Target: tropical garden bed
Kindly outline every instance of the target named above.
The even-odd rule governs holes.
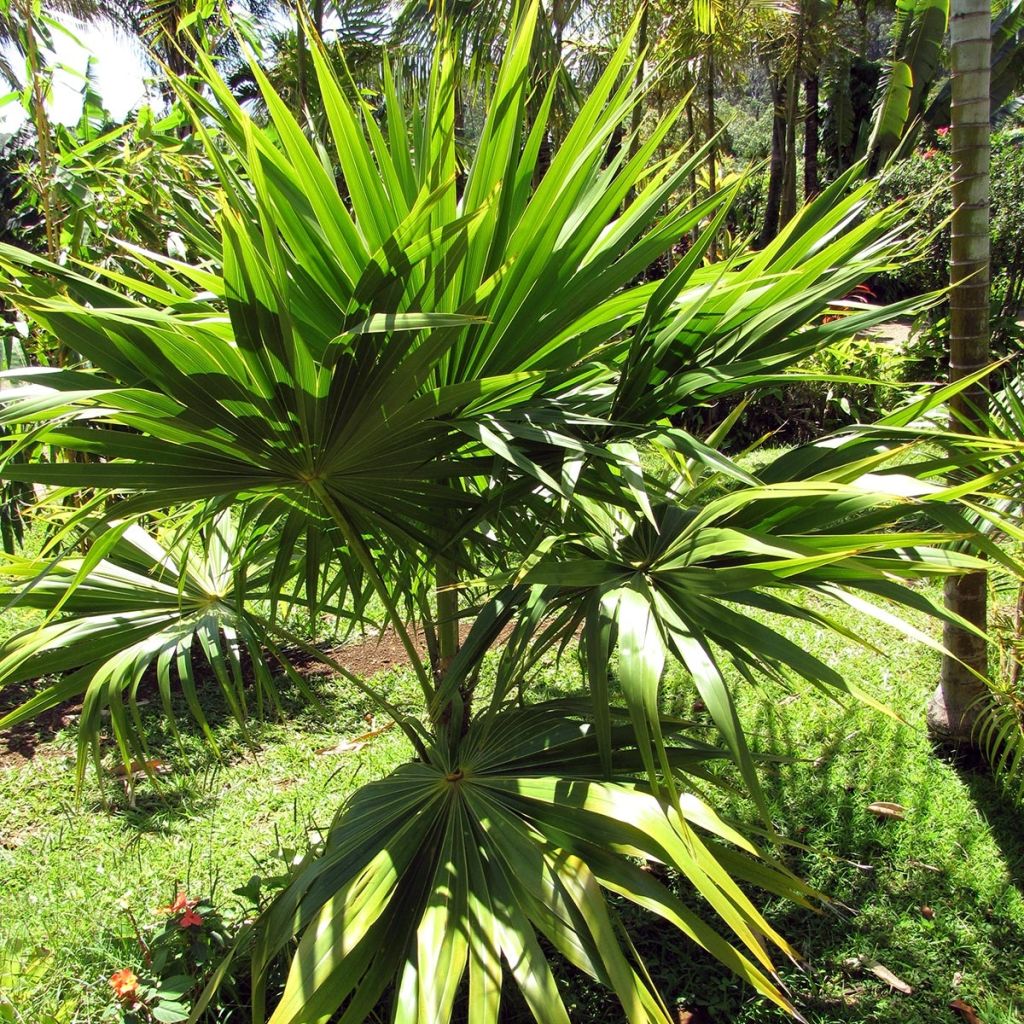
[[[904,726],[869,708],[834,704],[799,684],[790,691],[771,683],[742,696],[739,709],[756,749],[792,760],[770,769],[765,785],[773,818],[783,836],[809,846],[786,854],[793,868],[836,901],[834,910],[821,914],[770,903],[767,914],[808,960],[807,970],[784,972],[799,1011],[812,1023],[897,1020],[917,1024],[963,1019],[949,1004],[962,999],[987,1024],[1016,1024],[1024,1013],[1024,843],[1017,813],[984,771],[935,759],[923,727],[923,706],[938,668],[937,656],[850,612],[846,622],[884,650],[882,659],[805,627],[797,637],[810,651],[854,677],[908,720]],[[319,678],[326,715],[295,707],[285,723],[256,725],[250,750],[228,715],[214,726],[227,754],[220,764],[194,731],[185,730],[180,747],[152,715],[153,754],[170,768],[157,784],[139,781],[132,808],[118,780],[108,779],[105,794],[91,778],[80,806],[74,799],[74,722],[39,744],[31,758],[10,759],[0,767],[5,800],[0,822],[0,887],[5,895],[1,1019],[42,1024],[101,1019],[116,1006],[108,978],[126,966],[146,975],[133,918],[147,935],[180,887],[236,919],[252,910],[248,898],[234,894],[255,876],[273,877],[324,828],[345,793],[406,761],[412,752],[396,729],[384,730],[361,746],[344,743],[370,731],[367,702],[337,678]],[[635,941],[667,999],[701,1020],[750,1024],[786,1019],[671,932],[635,912],[627,917]],[[556,973],[575,1020],[623,1020],[615,1001],[563,964]],[[581,682],[570,651],[558,665],[551,658],[536,671],[541,695],[577,693]],[[708,720],[679,677],[666,681],[667,702],[708,729]],[[381,678],[400,702],[416,705],[419,690],[409,671],[393,668]],[[906,995],[850,960],[875,960],[914,990]],[[879,818],[867,810],[877,800],[905,806],[904,820]],[[747,803],[737,799],[728,810],[751,823]],[[507,1021],[528,1020],[526,1010],[509,1003]],[[382,655],[371,640],[359,655],[368,660]],[[217,1019],[243,1024],[244,1010]]]
[[[1012,1018],[1019,1006],[1020,851],[1001,810],[984,823],[968,807],[996,806],[987,783],[930,757],[919,714],[942,652],[946,724],[962,731],[967,700],[989,694],[979,616],[987,574],[1008,589],[1022,576],[1018,514],[1024,407],[1012,379],[982,410],[987,353],[979,333],[955,332],[953,383],[900,389],[892,348],[863,342],[873,327],[935,308],[942,296],[915,292],[886,307],[863,301],[866,285],[923,258],[933,238],[912,196],[884,204],[874,170],[897,149],[910,103],[925,98],[906,60],[895,58],[863,160],[851,152],[797,202],[793,138],[778,211],[756,247],[732,231],[751,174],[717,180],[715,132],[697,142],[688,96],[654,102],[664,76],[646,73],[651,7],[638,10],[579,94],[566,95],[560,36],[539,2],[510,14],[481,79],[456,22],[437,21],[420,61],[375,62],[369,89],[324,38],[323,5],[299,13],[299,100],[260,69],[253,28],[206,4],[174,25],[165,117],[139,116],[131,135],[152,157],[135,164],[122,129],[101,135],[87,83],[78,147],[63,133],[51,149],[34,11],[21,11],[38,147],[43,246],[0,245],[0,294],[10,314],[0,406],[0,512],[9,636],[0,649],[10,807],[0,865],[18,910],[5,916],[5,1018],[259,1024],[413,1024],[771,1019]],[[1024,741],[1013,693],[984,706],[987,746],[1009,778]],[[788,407],[800,446],[740,457],[770,400]],[[938,48],[934,27],[900,10],[897,51]],[[220,72],[225,39],[247,57],[247,93]],[[369,625],[384,637],[331,653],[333,629],[350,636]],[[105,197],[89,207],[61,183],[78,173]],[[940,601],[938,581],[960,594],[964,617]],[[41,543],[15,555],[25,516]],[[994,30],[1010,39],[1021,26],[1014,6]],[[126,170],[139,190],[109,203]],[[800,83],[790,81],[790,136]],[[955,103],[951,143],[964,137]]]

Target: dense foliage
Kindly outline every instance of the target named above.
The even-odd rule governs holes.
[[[669,77],[645,74],[652,24],[642,10],[578,93],[551,62],[550,34],[569,26],[533,2],[494,25],[495,64],[466,60],[466,35],[442,30],[406,64],[385,59],[358,85],[311,19],[299,20],[294,96],[249,53],[241,99],[190,35],[170,112],[113,125],[87,87],[79,125],[36,136],[47,173],[26,174],[21,202],[45,209],[46,255],[10,243],[0,248],[0,291],[18,314],[23,358],[5,373],[2,469],[18,508],[31,487],[48,532],[42,554],[10,559],[4,593],[45,621],[12,637],[0,653],[0,684],[29,686],[0,729],[80,699],[78,783],[109,732],[126,777],[151,765],[139,697],[151,685],[169,718],[182,704],[211,741],[206,681],[240,724],[283,707],[283,686],[315,701],[292,662],[298,650],[329,663],[405,736],[408,760],[340,805],[331,828],[261,912],[234,935],[229,956],[249,962],[251,1018],[285,1024],[328,1019],[497,1022],[512,988],[538,1022],[570,1020],[549,960],[557,955],[612,991],[630,1022],[672,1019],[622,923],[624,903],[658,916],[777,1006],[795,1013],[775,960],[800,956],[752,901],[757,890],[808,908],[823,898],[787,868],[761,778],[761,761],[737,714],[735,685],[800,677],[824,693],[877,700],[790,637],[790,623],[847,633],[827,609],[845,605],[933,645],[906,615],[952,617],[914,585],[995,565],[1018,570],[988,527],[1016,530],[985,493],[1006,475],[1019,442],[921,427],[963,384],[902,403],[883,378],[896,356],[857,335],[935,302],[916,293],[886,308],[864,301],[863,282],[898,273],[918,254],[921,160],[906,161],[907,194],[888,203],[853,157],[797,211],[793,138],[783,196],[793,213],[751,249],[750,177],[722,178],[712,108],[703,142],[694,137],[689,93],[658,110]],[[417,706],[340,666],[317,646],[319,624],[376,622],[401,638],[421,691]],[[794,384],[808,388],[802,444],[749,471],[722,451],[780,393],[794,419]],[[202,1007],[214,999],[229,962],[200,996],[195,951],[179,933],[214,908],[183,897],[170,935],[178,994]],[[660,702],[667,663],[675,664],[706,710],[715,734],[699,734]],[[534,686],[533,667],[548,652],[579,652],[581,690],[552,700]],[[776,93],[786,76],[792,107],[807,54],[827,35],[824,17],[798,29],[797,58],[772,50]],[[687,83],[715,89],[714,19],[696,12],[702,67]],[[174,1001],[123,973],[114,989],[156,1018]],[[759,823],[754,829],[718,810],[738,787]],[[680,887],[707,903],[713,927],[679,897]],[[817,437],[835,406],[842,429]],[[188,24],[215,21],[205,7]]]

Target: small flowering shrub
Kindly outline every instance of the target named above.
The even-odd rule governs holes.
[[[300,849],[279,846],[256,862],[257,871],[241,886],[231,891],[236,898],[231,909],[216,906],[212,897],[193,899],[180,888],[172,902],[158,910],[158,922],[140,928],[129,908],[125,907],[136,933],[140,963],[115,970],[108,979],[112,999],[104,1020],[118,1024],[172,1024],[189,1020],[199,998],[231,947],[238,943],[243,926],[266,908],[308,860],[323,852],[323,837],[313,829]],[[243,956],[224,974],[213,1001],[198,1020],[248,1024],[251,1016],[247,1008],[250,979],[247,973],[247,962]],[[286,961],[274,962],[267,966],[267,991],[276,991],[283,987]]]
[[[949,230],[947,222],[952,210],[949,186],[951,170],[949,128],[941,127],[926,136],[918,150],[886,171],[875,194],[874,203],[878,209],[902,199],[912,199],[922,229],[937,232],[924,260],[906,262],[898,272],[881,276],[873,285],[881,300],[890,301],[942,288],[948,284]],[[1018,283],[1024,278],[1024,204],[1020,199],[1024,181],[1024,132],[1020,129],[993,132],[991,143],[991,229],[993,296],[1002,312],[1015,312],[1024,294]],[[1006,308],[1007,291],[1014,310]]]
[[[923,259],[905,262],[898,271],[882,275],[871,285],[882,301],[891,301],[943,288],[948,282],[949,227],[946,223],[951,212],[949,187],[951,167],[947,134],[932,137],[916,152],[892,166],[882,177],[875,200],[879,207],[904,199],[912,200],[919,227],[923,230],[936,233]]]
[[[163,919],[150,934],[137,931],[143,965],[136,969],[124,966],[108,978],[114,1001],[108,1019],[121,1020],[128,1024],[156,1021],[160,1024],[173,1024],[188,1020],[193,1002],[208,981],[209,974],[226,950],[234,930],[208,900],[192,899],[182,889],[171,903],[160,911]]]

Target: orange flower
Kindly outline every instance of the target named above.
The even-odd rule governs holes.
[[[171,914],[178,914],[189,911],[198,904],[198,900],[189,900],[185,891],[180,889],[175,899],[171,904],[160,909],[162,913]]]
[[[127,967],[116,972],[110,977],[109,982],[117,999],[125,1003],[134,1002],[138,993],[139,987],[138,979],[134,972]]]
[[[183,928],[188,928],[192,926],[201,926],[203,922],[202,916],[189,907],[180,919],[178,923]]]

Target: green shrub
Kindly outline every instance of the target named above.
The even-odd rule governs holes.
[[[917,224],[923,231],[936,232],[923,258],[908,262],[898,269],[879,276],[872,286],[882,299],[889,300],[940,289],[948,284],[948,258],[950,239],[948,226],[942,227],[952,212],[949,182],[951,167],[948,149],[931,146],[913,154],[884,173],[875,200],[879,207],[908,198],[917,212]]]
[[[899,403],[902,383],[913,377],[911,370],[913,361],[894,343],[854,337],[823,349],[793,368],[793,379],[762,389],[750,400],[737,424],[729,432],[729,447],[735,450],[743,450],[770,435],[772,444],[794,444],[817,438],[823,433],[854,422],[869,422]],[[736,407],[736,401],[721,401],[715,405],[698,411],[687,425],[691,429],[706,429],[723,421]],[[811,374],[834,379],[800,379],[800,375]]]
[[[906,159],[897,163],[883,175],[875,199],[878,208],[901,199],[912,199],[918,214],[918,224],[924,230],[935,233],[924,259],[908,262],[898,270],[880,276],[873,285],[881,298],[891,300],[942,288],[948,284],[949,228],[944,225],[953,210],[948,180],[951,170],[947,129],[940,129],[937,134],[929,135],[920,149]],[[993,295],[1000,313],[1006,316],[1016,312],[1024,298],[1024,191],[1024,129],[1012,129],[993,133],[991,163],[991,214]]]

